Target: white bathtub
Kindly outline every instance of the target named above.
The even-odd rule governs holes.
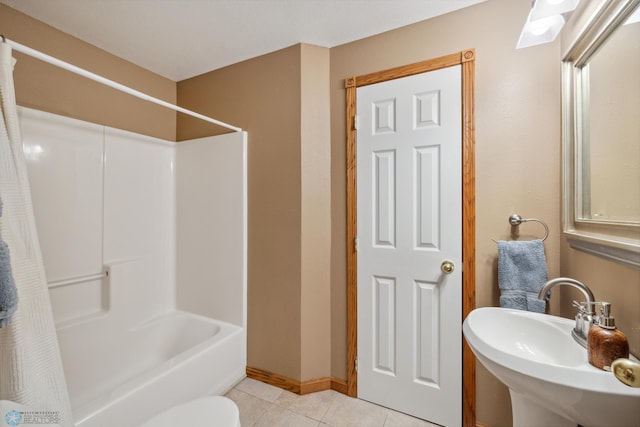
[[[205,395],[223,393],[245,376],[246,362],[247,210],[246,133],[232,133],[176,143],[21,107],[19,114],[24,145],[43,155],[26,156],[38,231],[74,418],[79,427],[135,427],[165,409]],[[174,311],[175,306],[187,312]]]
[[[115,320],[112,324],[108,316],[103,319],[62,328],[58,332],[74,418],[77,427],[134,427],[167,408],[201,396],[224,393],[245,376],[246,360],[242,357],[246,343],[246,337],[243,329],[235,325],[180,311],[175,311],[136,326],[124,332],[118,332],[119,326]]]

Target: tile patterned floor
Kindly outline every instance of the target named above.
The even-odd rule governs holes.
[[[301,396],[252,379],[246,378],[225,395],[236,403],[239,408],[242,427],[439,427],[433,424],[358,399],[354,399],[332,390],[328,390]]]

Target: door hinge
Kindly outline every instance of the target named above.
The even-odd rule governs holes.
[[[359,126],[359,119],[358,115],[355,115],[354,118],[354,129],[357,130],[358,130]]]
[[[354,240],[354,250],[357,254],[359,247],[359,242],[358,237],[355,237]]]
[[[357,357],[354,361],[355,369],[356,372],[358,372],[358,359]]]

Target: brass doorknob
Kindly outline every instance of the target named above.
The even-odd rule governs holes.
[[[441,267],[442,272],[446,274],[450,274],[454,271],[455,267],[454,263],[450,261],[446,260],[442,262]]]

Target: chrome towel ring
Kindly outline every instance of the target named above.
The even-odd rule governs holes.
[[[531,221],[540,223],[544,227],[545,233],[541,240],[545,241],[549,235],[549,229],[546,223],[536,218],[523,218],[517,214],[512,214],[508,219],[509,223],[513,226],[518,226],[522,223],[527,222],[531,222]],[[492,239],[493,241],[497,243],[496,239]]]
[[[528,218],[526,219],[517,214],[514,214],[509,217],[509,223],[513,226],[519,226],[521,223],[526,222],[532,221],[540,223],[544,228],[545,230],[545,234],[543,238],[540,240],[545,241],[549,234],[549,229],[545,222],[541,220],[534,218]]]

